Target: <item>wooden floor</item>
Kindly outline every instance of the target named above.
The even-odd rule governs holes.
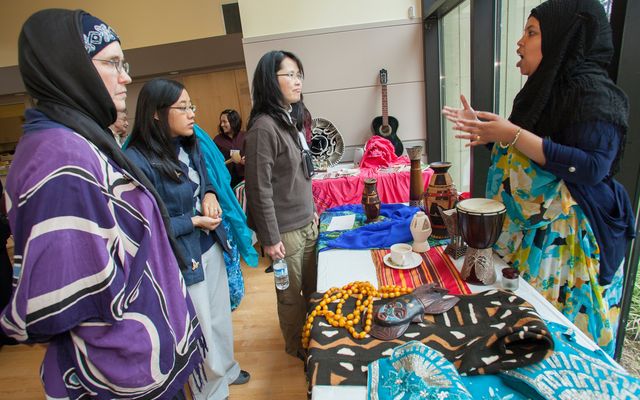
[[[233,312],[233,321],[236,357],[242,369],[248,370],[252,376],[249,383],[239,386],[231,386],[231,400],[268,400],[272,399],[285,400],[306,400],[306,385],[302,361],[284,353],[284,343],[279,329],[273,278],[273,274],[265,274],[264,270],[268,264],[267,260],[260,258],[260,265],[256,268],[243,267],[246,294],[239,308]],[[0,400],[24,400],[45,399],[39,378],[39,368],[45,349],[41,344],[34,346],[5,346],[0,349]]]

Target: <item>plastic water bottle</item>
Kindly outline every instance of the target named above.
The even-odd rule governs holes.
[[[284,290],[288,288],[289,284],[288,269],[286,261],[283,259],[278,259],[273,262],[273,269],[276,289],[280,290]]]

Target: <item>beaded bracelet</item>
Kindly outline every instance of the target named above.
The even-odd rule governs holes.
[[[500,140],[499,145],[499,146],[504,149],[508,148],[510,146],[515,146],[515,145],[518,140],[522,130],[523,129],[519,127],[516,132],[513,141],[509,144],[504,145]]]

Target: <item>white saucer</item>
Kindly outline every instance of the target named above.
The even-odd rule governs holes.
[[[405,265],[396,265],[391,259],[391,254],[386,254],[383,258],[384,264],[391,268],[402,270],[411,269],[416,267],[420,265],[422,261],[422,258],[418,253],[410,252],[405,259]]]

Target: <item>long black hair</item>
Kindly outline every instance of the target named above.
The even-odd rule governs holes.
[[[164,79],[153,79],[145,84],[140,92],[137,103],[135,120],[131,135],[130,147],[135,147],[157,168],[166,176],[175,181],[180,181],[178,173],[181,169],[171,135],[171,131],[168,120],[169,108],[178,100],[185,88],[182,84],[176,81]],[[181,138],[183,146],[189,149],[195,144],[195,135]]]
[[[231,131],[233,132],[233,136],[237,135],[240,131],[242,123],[242,119],[237,111],[233,109],[227,109],[221,112],[220,117],[223,115],[226,115],[230,125]],[[225,134],[220,123],[218,126],[218,134]]]
[[[254,74],[252,85],[252,94],[253,104],[247,128],[249,129],[253,124],[258,116],[265,114],[270,116],[283,128],[289,130],[292,128],[285,110],[284,109],[284,99],[282,95],[276,74],[285,58],[291,58],[297,65],[300,73],[304,74],[302,63],[297,56],[290,52],[281,50],[277,51],[271,51],[263,55],[259,61]],[[303,122],[301,117],[303,114],[302,105],[302,101],[291,105],[292,107],[291,115],[296,130],[299,131],[303,129]]]

